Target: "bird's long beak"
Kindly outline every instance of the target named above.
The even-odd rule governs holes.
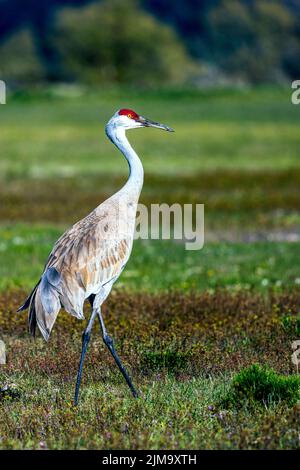
[[[174,132],[174,129],[171,128],[163,124],[156,122],[144,117],[140,116],[139,118],[139,122],[141,122],[144,127],[152,127],[157,128],[168,131],[169,132]]]

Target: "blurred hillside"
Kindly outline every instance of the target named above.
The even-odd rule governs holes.
[[[228,83],[283,83],[300,77],[300,4],[298,0],[108,0],[89,1],[84,0],[0,0],[0,77],[12,87],[25,86],[50,82],[74,82],[94,84],[129,84],[145,88],[167,85],[175,85],[187,83],[191,85]]]

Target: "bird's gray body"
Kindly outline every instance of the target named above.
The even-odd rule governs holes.
[[[75,403],[77,404],[82,372],[83,363],[95,318],[98,317],[104,342],[113,356],[116,363],[135,397],[137,393],[115,350],[112,339],[107,333],[101,312],[101,305],[106,299],[128,260],[132,249],[135,227],[135,220],[139,196],[143,185],[143,168],[139,158],[127,140],[125,133],[127,129],[142,127],[154,127],[172,131],[166,126],[146,119],[131,110],[124,109],[117,112],[106,125],[106,134],[127,159],[130,170],[130,175],[125,185],[116,193],[96,208],[88,215],[74,225],[61,236],[55,244],[49,256],[40,280],[19,310],[29,309],[29,330],[34,336],[37,325],[47,342],[59,312],[62,307],[70,314],[80,319],[84,319],[83,307],[85,300],[89,299],[92,306],[92,312],[87,326],[83,334],[82,350],[75,391]]]
[[[30,296],[29,313],[30,330],[33,334],[37,324],[44,338],[48,339],[60,309],[62,307],[69,313],[79,319],[84,319],[83,309],[84,301],[92,295],[95,296],[95,304],[100,307],[109,294],[114,283],[120,275],[128,260],[131,252],[133,241],[137,200],[127,203],[128,193],[122,190],[95,209],[86,217],[78,222],[59,238],[50,254],[40,281]],[[56,282],[52,279],[56,272]]]
[[[126,157],[130,167],[130,176],[125,185],[116,193],[97,207],[88,215],[74,225],[61,236],[54,246],[49,256],[40,280],[21,309],[29,308],[29,328],[33,335],[37,324],[45,340],[48,340],[61,306],[69,313],[79,319],[84,319],[83,306],[86,299],[93,295],[95,307],[100,307],[107,297],[112,287],[124,268],[129,258],[133,243],[137,205],[143,182],[143,169],[140,159],[130,145],[125,134],[126,128],[118,126],[114,116],[109,122],[106,128],[107,135]],[[54,284],[51,279],[56,272],[56,280]]]

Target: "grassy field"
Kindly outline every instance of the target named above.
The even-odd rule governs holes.
[[[196,449],[299,448],[299,390],[295,365],[291,363],[292,342],[300,337],[300,271],[299,267],[300,211],[299,107],[290,105],[290,89],[276,89],[196,91],[168,91],[139,93],[128,90],[91,91],[58,87],[50,90],[12,96],[0,112],[0,331],[7,347],[7,364],[0,367],[0,449],[47,448]],[[39,336],[35,341],[28,336],[25,313],[16,314],[16,310],[38,278],[53,243],[65,228],[83,216],[123,184],[127,173],[126,163],[104,136],[103,127],[114,110],[126,106],[176,129],[173,135],[147,129],[129,133],[130,139],[142,158],[145,169],[145,181],[141,201],[148,206],[152,203],[205,203],[205,241],[204,249],[197,252],[185,251],[183,242],[136,240],[130,261],[103,309],[108,329],[141,394],[137,401],[132,398],[103,344],[99,332],[94,330],[84,374],[79,408],[72,407],[72,397],[84,323],[61,313],[48,345]],[[251,375],[232,407],[225,401],[240,380],[239,371]],[[247,369],[254,363],[271,367],[278,376],[267,375],[266,381]],[[263,392],[259,396],[252,391],[251,385]]]
[[[127,174],[126,163],[120,157],[104,134],[104,125],[114,112],[121,107],[131,107],[147,117],[159,120],[174,127],[176,134],[168,135],[152,128],[129,132],[131,140],[141,157],[147,174],[155,173],[164,177],[169,174],[174,175],[193,174],[197,171],[214,171],[218,169],[271,170],[299,168],[299,128],[300,116],[299,109],[290,103],[290,89],[282,90],[278,89],[234,92],[223,91],[191,92],[144,92],[140,94],[119,91],[73,95],[54,92],[39,96],[16,97],[6,106],[1,108],[0,120],[1,132],[0,141],[3,154],[0,166],[1,177],[27,176],[43,178],[51,176],[59,177],[76,175],[82,177],[88,174]]]
[[[15,310],[25,295],[20,291],[12,290],[0,298],[0,324],[9,352],[9,361],[1,375],[1,380],[9,384],[11,391],[1,399],[1,448],[117,448],[121,449],[150,448],[191,448],[296,448],[299,444],[299,405],[286,403],[282,396],[276,402],[271,395],[253,405],[243,401],[228,409],[220,404],[229,391],[233,374],[253,363],[267,364],[279,372],[295,377],[290,359],[291,343],[299,332],[299,292],[273,294],[268,297],[250,292],[231,293],[225,292],[184,294],[179,292],[158,294],[113,292],[104,310],[108,330],[116,340],[116,344],[141,394],[139,399],[132,398],[106,349],[96,328],[86,363],[79,408],[72,407],[74,382],[80,350],[82,323],[61,314],[47,348],[42,339],[28,340],[24,315],[16,315]]]
[[[132,291],[138,291],[142,290],[150,292],[178,289],[186,291],[195,289],[199,290],[214,289],[222,287],[234,290],[251,289],[266,291],[271,287],[277,290],[290,289],[300,284],[299,262],[298,264],[299,247],[298,243],[283,242],[279,243],[261,242],[251,243],[236,243],[216,242],[206,243],[203,249],[198,251],[186,251],[183,243],[161,240],[136,240],[131,257],[124,272],[115,287],[117,289],[126,289]],[[30,288],[40,276],[46,259],[54,243],[64,230],[53,226],[31,226],[18,224],[13,226],[3,226],[0,230],[0,251],[1,255],[0,276],[0,289],[12,288],[16,286]],[[167,268],[162,277],[162,269]]]

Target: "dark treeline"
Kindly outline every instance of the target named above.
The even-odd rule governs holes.
[[[133,80],[142,85],[151,85],[159,81],[169,83],[191,79],[195,81],[205,74],[209,76],[213,73],[252,83],[277,82],[300,77],[300,2],[296,0],[91,0],[0,0],[0,74],[15,83],[57,80],[61,81],[126,82]],[[144,56],[148,57],[148,68],[157,72],[152,81],[143,80],[147,66]],[[139,78],[129,70],[140,68]],[[170,60],[163,57],[170,50]],[[180,73],[180,68],[185,70],[185,74]]]

